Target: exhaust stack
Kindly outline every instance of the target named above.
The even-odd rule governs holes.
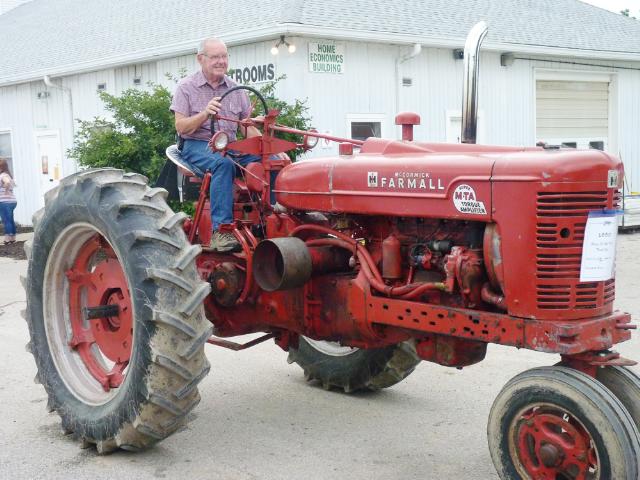
[[[477,131],[477,86],[479,71],[479,56],[480,46],[487,33],[488,29],[486,22],[482,21],[473,26],[466,39],[464,51],[463,96],[462,113],[461,142],[466,143],[475,144]]]

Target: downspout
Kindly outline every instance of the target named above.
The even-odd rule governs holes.
[[[413,46],[412,51],[406,55],[400,57],[396,59],[395,64],[395,83],[396,87],[395,94],[395,114],[399,113],[400,91],[401,86],[400,81],[400,65],[405,62],[415,57],[420,54],[422,49],[422,45],[416,42]]]
[[[464,50],[463,96],[462,104],[461,133],[461,143],[466,143],[475,144],[477,132],[477,109],[478,105],[477,94],[477,87],[479,72],[479,56],[480,46],[487,33],[488,29],[486,22],[482,21],[473,26],[466,39]]]
[[[73,144],[73,140],[75,136],[74,128],[73,107],[73,103],[72,92],[70,88],[59,85],[52,82],[49,75],[44,75],[43,80],[46,86],[50,88],[58,89],[67,94],[68,102],[68,106],[70,113],[70,121],[71,141],[71,145]],[[78,169],[77,163],[74,160],[74,170]]]

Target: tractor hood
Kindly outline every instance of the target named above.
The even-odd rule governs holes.
[[[553,182],[592,181],[601,184],[607,181],[607,172],[612,169],[622,170],[620,162],[599,151],[554,150],[476,145],[412,143],[371,138],[366,141],[359,154],[302,161],[287,166],[278,176],[275,190],[278,202],[288,208],[298,210],[397,216],[451,218],[487,221],[491,219],[491,206],[492,182]]]

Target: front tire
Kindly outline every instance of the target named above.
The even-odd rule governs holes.
[[[75,435],[84,445],[95,444],[99,453],[106,453],[119,448],[131,450],[144,449],[167,437],[185,424],[188,414],[199,402],[198,384],[210,370],[203,346],[211,332],[211,325],[205,318],[202,303],[211,288],[198,277],[194,261],[201,248],[189,244],[180,226],[185,214],[174,214],[165,203],[166,190],[148,188],[145,177],[112,169],[101,169],[82,172],[62,180],[61,184],[47,195],[44,209],[34,215],[34,241],[25,247],[29,259],[26,314],[31,338],[28,348],[34,355],[38,371],[37,380],[42,383],[48,395],[49,409],[60,415],[64,432]]]
[[[628,368],[619,366],[606,366],[597,370],[596,379],[606,386],[627,409],[638,429],[640,430],[640,377],[634,372]]]
[[[488,427],[488,439],[491,456],[500,478],[504,480],[565,479],[579,478],[589,480],[637,480],[639,471],[640,445],[640,435],[628,412],[612,393],[595,380],[584,373],[568,368],[558,366],[538,368],[526,371],[510,380],[497,397],[490,412]]]
[[[289,363],[296,363],[303,369],[305,377],[308,381],[318,380],[325,389],[338,388],[347,393],[363,390],[375,391],[395,385],[412,373],[420,361],[415,349],[414,341],[408,341],[380,349],[360,349],[342,346],[334,342],[318,341],[301,336],[298,343],[298,348],[290,347],[288,359]]]

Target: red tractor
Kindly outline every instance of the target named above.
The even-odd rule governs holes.
[[[263,136],[229,143],[222,132],[212,137],[211,148],[263,155],[262,160],[247,167],[235,181],[235,222],[225,226],[242,244],[241,253],[210,252],[209,173],[203,177],[194,218],[170,210],[165,201],[167,190],[148,187],[146,177],[113,169],[86,170],[66,178],[47,196],[45,208],[34,216],[35,237],[28,249],[27,316],[38,377],[48,393],[49,409],[61,415],[63,429],[104,454],[115,449],[140,450],[155,444],[180,428],[200,399],[197,385],[209,372],[204,343],[240,350],[271,338],[302,368],[307,378],[346,392],[383,389],[404,380],[422,359],[458,369],[482,361],[489,342],[561,355],[558,365],[525,371],[506,384],[493,405],[488,423],[489,452],[502,479],[638,479],[640,451],[640,378],[626,367],[635,364],[610,349],[631,337],[630,315],[613,310],[616,219],[623,169],[620,161],[602,152],[548,147],[522,148],[475,145],[477,54],[487,28],[480,25],[470,33],[465,52],[465,101],[462,144],[420,143],[411,138],[417,115],[405,113],[396,117],[404,132],[402,141],[373,138],[362,141],[339,139],[278,126],[276,110],[251,123],[262,126]],[[302,134],[306,148],[318,137],[339,141],[340,156],[291,163],[283,153],[301,146],[275,137],[280,130]],[[243,346],[222,338],[258,332],[266,334]],[[195,179],[172,149],[168,151],[192,184]],[[270,182],[274,171],[278,173],[275,188]]]

